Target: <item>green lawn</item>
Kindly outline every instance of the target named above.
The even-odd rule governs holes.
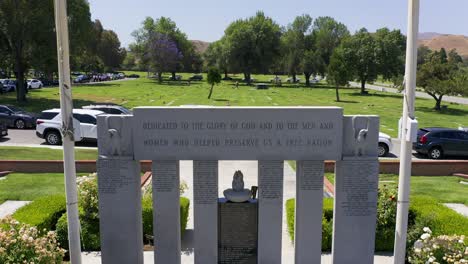
[[[0,204],[7,200],[14,200],[31,201],[41,196],[61,193],[62,195],[64,192],[64,177],[62,173],[30,173],[26,174],[20,173],[14,173],[8,175],[6,179],[0,181]]]
[[[345,114],[372,114],[381,116],[381,131],[395,137],[397,133],[397,124],[402,111],[402,95],[374,91],[370,90],[367,96],[359,95],[359,89],[344,88],[340,90],[342,102],[335,102],[335,89],[322,83],[312,88],[305,87],[301,84],[286,84],[281,87],[272,87],[267,90],[257,90],[252,86],[247,86],[241,82],[238,89],[234,88],[235,81],[224,81],[215,87],[212,99],[207,99],[210,86],[205,81],[199,82],[192,82],[189,87],[187,81],[165,82],[159,84],[156,80],[145,78],[146,73],[139,73],[143,78],[132,80],[128,80],[76,86],[73,89],[74,106],[78,107],[92,103],[114,103],[123,105],[130,108],[138,106],[174,106],[190,104],[225,106],[339,106],[344,108]],[[416,102],[416,115],[419,121],[420,127],[429,126],[438,126],[457,127],[461,125],[467,126],[468,106],[451,104],[442,112],[433,111],[434,101],[418,98]],[[44,88],[30,91],[27,103],[19,105],[27,110],[38,112],[48,108],[59,107],[59,93],[58,88]],[[17,104],[13,93],[0,96],[1,103]],[[264,75],[252,76],[260,82],[268,82],[273,76]],[[182,74],[185,79],[191,74]],[[234,77],[240,79],[240,75]]]
[[[0,146],[0,160],[63,160],[63,151],[60,149],[40,148],[20,147],[6,147]],[[96,160],[97,156],[97,150],[93,149],[88,150],[86,149],[75,149],[75,155],[76,160]]]

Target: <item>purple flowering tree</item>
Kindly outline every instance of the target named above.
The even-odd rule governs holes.
[[[159,82],[162,82],[162,72],[171,72],[174,76],[176,71],[180,69],[183,57],[182,53],[178,47],[176,42],[167,35],[155,32],[151,32],[150,35],[147,48],[147,58],[149,61],[152,69],[158,72],[158,78]]]

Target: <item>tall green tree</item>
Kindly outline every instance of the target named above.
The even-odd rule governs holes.
[[[335,86],[336,100],[338,102],[340,101],[339,92],[339,86],[347,86],[349,82],[353,77],[353,73],[352,66],[346,61],[345,54],[345,50],[341,47],[336,48],[331,56],[330,63],[327,70],[328,73],[327,78],[327,82]]]
[[[307,14],[296,17],[293,23],[289,24],[286,29],[281,38],[282,55],[286,71],[292,76],[294,84],[296,81],[296,75],[302,71],[302,63],[306,49],[306,36],[310,31],[312,23],[312,18]]]
[[[17,87],[17,101],[22,102],[26,101],[25,73],[32,67],[47,73],[48,72],[56,71],[57,64],[56,59],[56,46],[55,27],[53,5],[53,1],[43,0],[32,1],[22,0],[2,0],[0,3],[0,42],[3,50],[9,54],[18,84]],[[67,7],[70,31],[74,33],[70,37],[70,47],[72,60],[77,56],[84,47],[88,37],[87,32],[89,32],[90,20],[89,3],[85,0],[70,0]]]
[[[210,68],[213,67],[220,69],[224,74],[224,78],[227,79],[229,71],[233,69],[229,62],[229,51],[227,47],[226,42],[224,38],[214,42],[209,45],[203,56],[206,63],[206,67]]]
[[[365,84],[368,82],[372,82],[376,80],[378,73],[378,61],[377,57],[378,53],[378,45],[373,35],[364,28],[362,28],[352,36],[343,42],[344,56],[346,61],[350,65],[352,65],[355,78],[361,83],[361,94],[365,94]]]
[[[341,44],[342,40],[350,35],[350,34],[346,26],[342,23],[338,22],[334,19],[326,16],[327,17],[319,17],[315,20],[313,24],[314,46],[317,51],[320,55],[325,66],[321,68],[320,74],[324,76],[334,50]]]
[[[98,55],[102,61],[107,71],[113,71],[121,66],[126,55],[126,49],[122,48],[118,37],[114,31],[110,30],[104,30],[102,33],[100,42],[98,46]]]
[[[374,35],[376,41],[377,49],[376,60],[377,58],[378,70],[379,74],[386,80],[392,80],[398,76],[404,75],[405,56],[406,44],[406,37],[398,30],[393,30],[391,31],[387,28],[382,28],[378,29]]]
[[[279,25],[263,13],[258,11],[256,15],[247,19],[241,19],[231,23],[225,31],[225,36],[227,43],[228,51],[230,59],[230,64],[234,67],[239,69],[243,73],[248,85],[251,81],[251,75],[253,72],[266,73],[278,58],[280,53],[280,44],[281,30]]]
[[[432,52],[427,60],[424,64],[420,65],[417,74],[417,85],[425,90],[426,93],[433,97],[436,102],[434,108],[435,110],[440,111],[441,109],[441,104],[442,100],[445,95],[451,95],[466,94],[467,89],[467,82],[466,71],[460,69],[458,64],[453,61],[449,62],[447,55],[443,48],[439,51]]]

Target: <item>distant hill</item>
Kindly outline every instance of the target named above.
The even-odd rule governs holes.
[[[196,50],[199,54],[203,54],[207,49],[210,44],[211,43],[203,41],[197,40],[190,40],[193,44],[194,45]]]
[[[430,32],[428,33],[421,33],[419,36],[419,45],[424,45],[428,47],[433,50],[439,50],[444,47],[447,51],[453,50],[451,49],[456,49],[459,54],[464,57],[468,59],[468,37],[463,35],[440,34],[438,33]]]

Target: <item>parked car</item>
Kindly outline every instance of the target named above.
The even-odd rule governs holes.
[[[0,82],[2,82],[3,86],[3,91],[6,92],[12,92],[16,90],[16,82],[15,80],[5,79],[1,79]]]
[[[384,133],[380,132],[379,132],[378,151],[378,155],[379,157],[383,157],[387,156],[392,149],[393,147],[392,141],[390,136]]]
[[[199,81],[203,80],[203,75],[199,74],[195,74],[193,75],[188,79],[191,80]]]
[[[36,123],[36,135],[40,138],[45,139],[46,143],[52,145],[61,145],[62,139],[60,131],[62,122],[62,118],[60,113],[60,109],[50,109],[42,112]],[[92,140],[97,140],[97,116],[105,113],[101,111],[84,109],[73,109],[73,116],[75,123],[79,123],[79,127],[74,127],[75,131],[78,135],[75,139],[75,141]]]
[[[27,112],[15,106],[9,105],[0,105],[0,120],[6,121],[7,126],[12,127],[19,129],[32,128],[35,126],[37,115],[33,113]]]
[[[425,155],[432,159],[440,159],[446,156],[468,156],[468,132],[456,129],[435,127],[429,128],[422,128],[418,130],[417,138],[417,142],[413,143],[413,150],[420,154]]]
[[[3,121],[0,120],[0,138],[4,137],[8,135],[8,131],[7,124]]]
[[[75,83],[82,83],[89,82],[90,78],[86,75],[80,75],[76,77],[73,81]]]
[[[81,108],[91,110],[96,110],[101,111],[107,114],[126,115],[131,115],[132,113],[133,112],[123,106],[117,105],[87,105],[89,106],[84,106]]]
[[[35,79],[28,79],[27,84],[27,88],[30,89],[39,89],[43,87],[43,83],[39,80]]]

